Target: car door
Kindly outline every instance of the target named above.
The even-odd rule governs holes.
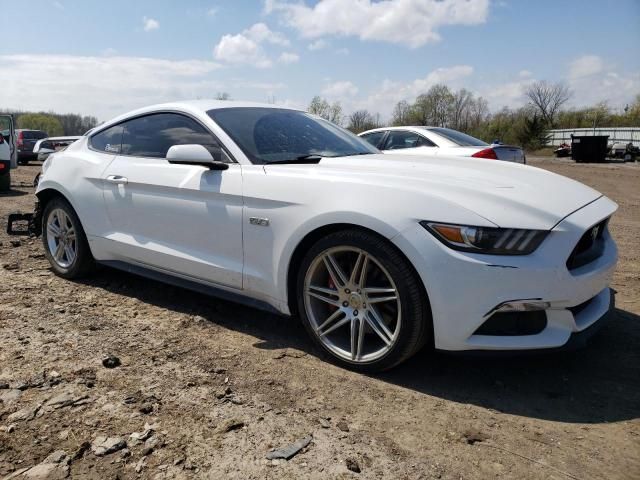
[[[168,112],[137,117],[122,124],[122,139],[117,155],[103,173],[104,199],[111,229],[108,235],[113,253],[116,257],[148,267],[195,280],[202,280],[229,287],[242,288],[243,253],[242,246],[242,167],[231,160],[212,133],[197,121],[185,115]],[[227,170],[211,170],[200,165],[170,164],[165,158],[169,147],[181,144],[199,144],[231,164]]]
[[[17,154],[15,134],[13,119],[11,115],[0,115],[0,132],[3,136],[3,140],[8,148],[8,152],[10,164],[11,169],[17,168]]]
[[[381,149],[384,151],[393,151],[394,153],[413,154],[435,154],[439,151],[437,145],[419,133],[407,130],[390,130]]]

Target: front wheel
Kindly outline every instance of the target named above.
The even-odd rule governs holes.
[[[314,341],[338,363],[349,368],[361,371],[378,371],[388,369],[402,362],[418,351],[430,337],[432,330],[429,304],[419,277],[404,256],[384,239],[366,231],[347,230],[328,235],[316,243],[303,259],[297,280],[298,308],[305,326]]]
[[[65,278],[78,278],[88,273],[94,267],[94,260],[89,248],[85,233],[77,215],[69,203],[61,198],[55,198],[47,203],[43,213],[43,219],[42,238],[46,256],[56,274]]]

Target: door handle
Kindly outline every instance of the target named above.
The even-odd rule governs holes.
[[[118,175],[110,175],[106,177],[107,181],[113,184],[121,185],[125,185],[128,183],[128,179],[125,177]]]

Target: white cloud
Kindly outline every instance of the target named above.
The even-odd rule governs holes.
[[[389,118],[395,105],[402,100],[413,102],[418,95],[425,93],[433,86],[439,83],[443,83],[452,88],[456,89],[465,86],[461,83],[473,73],[473,67],[466,65],[459,65],[450,67],[437,68],[424,77],[407,82],[394,81],[386,79],[379,85],[373,87],[370,94],[366,98],[355,99],[345,96],[343,102],[346,110],[367,109],[372,112],[380,113],[383,118]]]
[[[206,15],[210,17],[212,17],[216,16],[219,10],[219,8],[217,7],[211,7],[206,11]]]
[[[599,56],[593,55],[584,55],[571,62],[569,66],[569,79],[577,79],[594,75],[603,71],[604,67],[604,62]]]
[[[600,72],[581,77],[570,77],[568,83],[573,93],[570,103],[572,106],[579,107],[592,106],[601,102],[605,102],[612,106],[622,108],[626,103],[631,103],[640,90],[640,71],[625,73],[619,73],[615,71],[606,69]]]
[[[315,51],[323,49],[328,45],[327,41],[323,39],[318,39],[308,45],[308,50],[313,51]]]
[[[107,48],[102,51],[102,55],[107,56],[114,56],[118,54],[118,52],[116,49],[112,48],[108,47],[110,48]]]
[[[528,102],[524,92],[528,85],[535,81],[532,77],[519,75],[520,79],[505,82],[497,84],[482,86],[477,93],[488,101],[490,108],[494,111],[506,106],[516,108],[524,105]]]
[[[338,81],[329,84],[325,86],[321,93],[326,96],[335,98],[352,97],[358,93],[359,89],[350,81]]]
[[[8,108],[37,111],[73,112],[96,116],[103,121],[137,107],[163,102],[211,96],[217,91],[224,91],[229,87],[212,76],[221,66],[213,61],[187,60],[178,61],[140,57],[125,57],[121,56],[101,57],[37,54],[29,55],[0,55],[0,64],[4,66],[0,71],[0,104]]]
[[[521,70],[518,74],[519,77],[522,78],[528,78],[532,76],[532,72],[528,70],[524,69],[526,70]]]
[[[259,68],[267,68],[271,67],[273,63],[267,55],[262,45],[264,43],[268,43],[280,46],[288,46],[290,42],[284,35],[278,32],[271,31],[264,23],[257,23],[238,34],[234,35],[228,34],[223,36],[214,48],[214,55],[216,59],[233,64],[248,64],[253,65]]]
[[[149,17],[143,17],[143,31],[148,32],[159,29],[160,25],[160,23],[156,20],[152,18],[148,18]]]
[[[348,55],[350,52],[348,48],[340,48],[336,50],[336,54],[341,55]]]
[[[281,15],[286,24],[296,29],[305,38],[315,38],[331,35],[356,36],[363,40],[375,40],[403,44],[413,48],[440,40],[439,28],[448,25],[474,25],[484,23],[488,17],[489,7],[489,0],[383,0],[379,1],[365,0],[321,0],[311,7],[303,3],[284,0],[266,0],[265,7],[266,13],[276,12]]]
[[[290,44],[289,40],[281,33],[270,30],[266,24],[262,23],[256,23],[249,28],[243,31],[242,34],[258,43],[267,42],[275,45],[286,46]]]
[[[298,54],[290,52],[283,52],[278,59],[279,62],[285,64],[290,64],[298,62],[300,58]]]

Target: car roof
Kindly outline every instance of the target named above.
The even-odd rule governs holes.
[[[226,100],[202,99],[190,100],[157,104],[144,107],[122,114],[96,127],[86,134],[91,134],[96,133],[127,119],[133,117],[156,112],[169,111],[179,111],[187,113],[195,113],[199,114],[218,109],[229,108],[268,108],[294,110],[301,111],[298,109],[273,104],[253,102]]]
[[[423,126],[415,125],[411,126],[407,125],[408,126],[395,126],[381,127],[365,131],[360,133],[359,135],[377,132],[379,131],[396,130],[431,130],[435,128],[439,128],[440,127],[428,126]]]

